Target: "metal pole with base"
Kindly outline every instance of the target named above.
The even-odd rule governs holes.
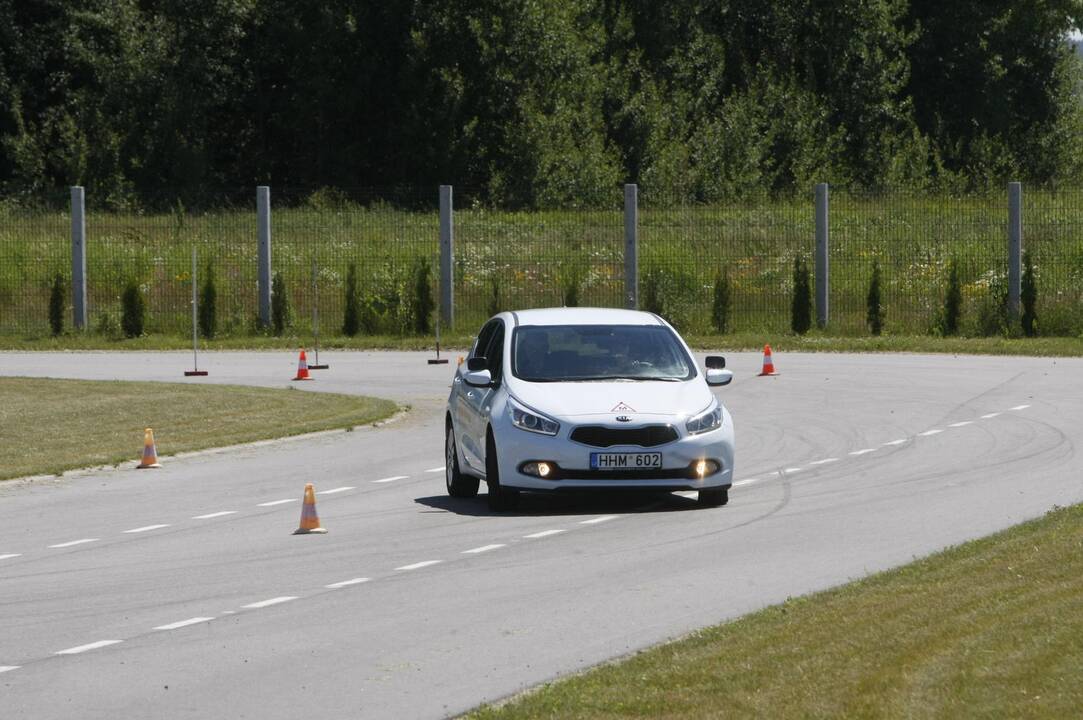
[[[449,360],[440,357],[440,314],[438,311],[436,319],[436,324],[435,328],[436,334],[436,357],[428,359],[427,364],[432,365],[443,364],[447,364]]]
[[[208,371],[200,371],[198,368],[198,316],[197,279],[197,249],[193,245],[192,252],[192,271],[191,275],[192,289],[192,325],[193,347],[193,370],[184,372],[184,376],[208,376]]]
[[[315,362],[308,365],[308,370],[316,370],[329,369],[329,364],[319,364],[319,334],[318,301],[317,266],[314,255],[312,261],[312,285],[313,307],[314,358]]]

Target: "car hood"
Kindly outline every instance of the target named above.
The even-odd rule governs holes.
[[[563,417],[624,415],[634,419],[649,415],[668,415],[691,416],[706,408],[711,403],[712,393],[702,379],[698,378],[679,382],[647,381],[606,381],[531,383],[515,379],[509,386],[511,393],[524,403],[546,414]]]

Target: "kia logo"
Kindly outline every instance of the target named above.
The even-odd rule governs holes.
[[[632,419],[628,416],[622,415],[616,417],[616,421],[621,422],[630,422],[631,420]]]

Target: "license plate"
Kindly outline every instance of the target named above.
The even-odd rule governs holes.
[[[590,460],[591,468],[598,470],[645,469],[662,467],[662,453],[590,453]]]

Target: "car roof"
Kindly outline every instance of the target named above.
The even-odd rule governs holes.
[[[664,324],[656,315],[647,312],[609,308],[560,307],[523,310],[513,312],[517,325],[660,325]]]

